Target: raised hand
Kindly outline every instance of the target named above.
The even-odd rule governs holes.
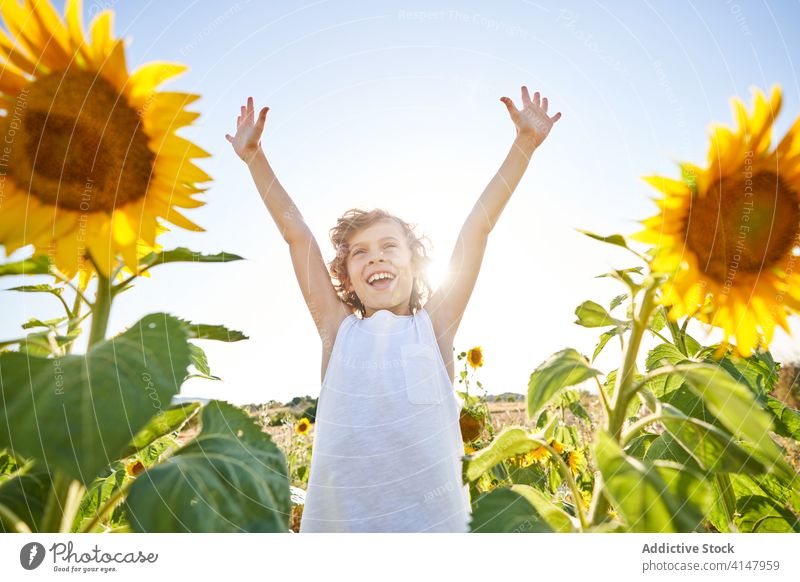
[[[249,164],[259,150],[260,146],[260,140],[265,124],[267,114],[269,107],[262,108],[257,119],[254,119],[254,103],[252,97],[248,97],[247,106],[241,106],[241,111],[239,117],[237,117],[237,127],[235,137],[227,133],[225,137],[233,146],[235,152],[244,161]]]
[[[548,101],[547,97],[540,99],[540,92],[535,92],[532,100],[526,86],[522,86],[522,98],[523,110],[518,110],[510,98],[504,96],[500,99],[506,106],[517,130],[518,136],[528,136],[532,138],[536,147],[540,145],[548,135],[554,124],[561,116],[560,112],[548,117]]]

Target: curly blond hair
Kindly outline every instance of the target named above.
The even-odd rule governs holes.
[[[327,264],[338,295],[353,311],[364,317],[366,312],[365,307],[354,291],[347,292],[346,287],[349,280],[347,269],[347,259],[350,248],[349,241],[353,235],[375,223],[384,220],[393,220],[400,226],[406,237],[406,241],[412,253],[412,263],[417,273],[412,286],[409,307],[412,313],[416,313],[430,296],[431,288],[427,273],[427,269],[433,259],[429,256],[430,240],[424,235],[418,236],[414,231],[417,225],[408,223],[383,209],[374,209],[369,211],[355,208],[346,211],[337,221],[337,225],[330,230],[330,239],[336,251],[336,257]]]

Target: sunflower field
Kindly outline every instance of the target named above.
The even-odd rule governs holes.
[[[781,90],[776,86],[768,99],[756,89],[752,113],[738,98],[732,101],[738,127],[713,126],[707,168],[682,163],[680,180],[657,176],[645,179],[664,194],[657,201],[660,213],[642,222],[646,229],[632,236],[585,234],[597,240],[629,250],[637,263],[600,275],[618,280],[622,292],[606,307],[589,300],[576,307],[577,325],[602,330],[591,360],[570,347],[554,354],[531,374],[527,396],[527,415],[537,430],[508,426],[484,448],[465,455],[464,479],[474,485],[472,531],[776,532],[800,532],[800,476],[786,454],[800,439],[800,412],[772,395],[781,369],[768,350],[777,324],[789,332],[788,317],[800,313],[800,117],[773,150],[770,128],[781,107]],[[573,387],[586,382],[595,384],[604,411],[598,427],[583,437],[575,425],[589,420]],[[693,319],[723,330],[723,342],[703,346],[686,331]],[[619,341],[620,367],[604,372],[593,367],[594,358]],[[640,349],[646,333],[661,342],[644,356],[644,370],[639,369]],[[645,252],[634,249],[633,240],[651,244]],[[576,423],[565,423],[565,409],[575,414]]]
[[[184,247],[164,249],[158,239],[171,226],[196,232],[204,230],[183,214],[200,206],[213,179],[196,163],[210,154],[176,133],[197,121],[199,95],[161,90],[161,84],[186,70],[180,63],[152,62],[130,71],[124,43],[112,35],[113,10],[102,10],[85,30],[80,0],[67,0],[62,18],[48,0],[0,3],[0,72],[0,241],[7,255],[30,244],[34,252],[28,259],[0,264],[0,276],[37,276],[35,283],[5,288],[12,292],[47,294],[63,308],[63,317],[27,320],[19,337],[0,343],[0,532],[296,532],[313,443],[313,424],[305,417],[290,425],[290,441],[279,446],[262,420],[227,402],[170,404],[188,377],[216,379],[198,340],[240,342],[248,336],[217,323],[196,323],[164,313],[150,313],[114,337],[107,334],[114,299],[171,263],[228,263],[242,258],[230,253],[203,254]],[[591,358],[570,347],[555,353],[531,372],[525,403],[526,422],[501,428],[493,423],[484,388],[475,378],[485,359],[480,345],[461,353],[463,477],[471,492],[473,532],[800,532],[800,476],[788,453],[800,440],[800,411],[772,395],[782,370],[768,350],[777,326],[791,333],[790,319],[800,314],[800,116],[774,147],[771,127],[781,108],[781,90],[774,86],[768,96],[756,89],[752,109],[733,99],[735,127],[713,126],[706,167],[685,162],[676,177],[650,176],[645,180],[659,191],[658,210],[636,234],[587,237],[630,251],[631,263],[603,275],[620,283],[620,293],[606,306],[589,299],[576,308],[577,324],[600,332]],[[688,332],[693,322],[724,333],[722,342],[704,346]],[[600,352],[619,349],[619,367],[600,371],[594,363]],[[582,386],[597,394],[599,417],[587,412]],[[657,338],[657,346],[643,354],[644,337]],[[87,340],[84,354],[72,353],[78,340]]]

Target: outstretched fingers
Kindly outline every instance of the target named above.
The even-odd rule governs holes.
[[[561,112],[557,112],[556,114],[549,118],[550,119],[553,124],[561,118]]]
[[[526,107],[532,104],[529,92],[527,86],[523,85],[521,89],[523,107]]]
[[[516,107],[511,99],[507,97],[501,97],[500,99],[506,106],[512,119],[516,119],[519,113]]]
[[[260,131],[262,131],[264,127],[267,115],[269,108],[265,107],[260,110],[259,116],[256,123],[256,128]]]

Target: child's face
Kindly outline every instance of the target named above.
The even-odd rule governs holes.
[[[349,254],[347,258],[348,285],[346,290],[355,292],[365,308],[367,317],[371,316],[376,310],[387,309],[399,314],[409,314],[408,306],[416,274],[412,260],[412,254],[402,229],[394,220],[381,220],[351,235],[349,241]],[[384,272],[391,276],[368,283],[373,275]]]

